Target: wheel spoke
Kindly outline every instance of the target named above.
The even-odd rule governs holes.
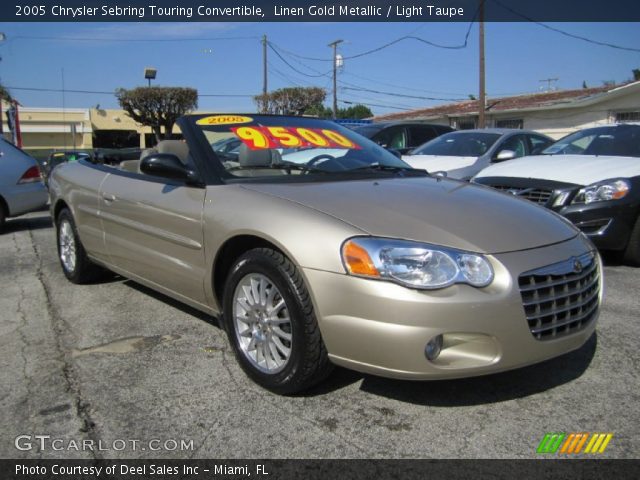
[[[251,290],[252,300],[253,300],[252,304],[255,305],[260,305],[259,284],[259,280],[254,277],[250,279]]]
[[[273,306],[268,308],[268,313],[271,317],[271,315],[276,316],[279,311],[286,306],[284,301],[285,300],[281,298],[277,303],[277,304]]]
[[[290,348],[287,347],[282,344],[281,340],[277,337],[272,337],[272,340],[275,345],[280,352],[287,358],[289,357],[290,353]]]
[[[261,306],[265,306],[266,304],[266,300],[267,282],[265,278],[261,276],[260,280],[258,290],[259,288],[259,302]]]
[[[273,329],[272,327],[272,332],[276,334],[280,338],[290,342],[292,340],[292,336],[291,333],[289,333],[285,332],[278,327],[274,327]]]
[[[283,360],[275,345],[276,344],[272,341],[269,342],[269,347],[271,354],[274,359],[275,363],[279,366],[282,362]]]
[[[290,323],[290,318],[287,316],[283,317],[271,317],[269,318],[269,322],[273,325],[283,324],[286,323]]]

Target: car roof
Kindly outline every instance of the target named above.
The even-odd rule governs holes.
[[[453,128],[451,126],[433,123],[430,123],[426,121],[415,120],[413,121],[403,120],[405,121],[397,121],[377,122],[371,123],[373,124],[361,125],[364,127],[377,127],[384,128],[392,126],[401,125],[412,125],[431,126],[440,127],[449,129]]]

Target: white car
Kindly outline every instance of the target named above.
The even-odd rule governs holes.
[[[430,141],[401,157],[414,168],[424,169],[432,173],[439,172],[446,172],[448,177],[459,179],[468,180],[484,168],[494,163],[501,162],[528,155],[533,155],[541,152],[554,141],[547,136],[531,131],[516,129],[495,129],[462,130],[445,134]]]
[[[640,266],[640,124],[617,124],[586,129],[574,133],[558,141],[546,149],[541,156],[528,157],[488,167],[480,172],[472,181],[499,189],[518,197],[526,199],[553,210],[569,219],[601,249],[623,252],[626,263]]]

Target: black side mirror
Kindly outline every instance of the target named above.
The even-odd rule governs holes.
[[[147,156],[141,160],[140,167],[140,171],[146,174],[170,179],[183,181],[190,184],[197,185],[202,185],[194,172],[188,169],[176,155],[164,153],[158,153]]]

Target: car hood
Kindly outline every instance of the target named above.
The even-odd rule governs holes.
[[[619,177],[634,177],[640,175],[640,158],[631,157],[581,155],[542,155],[522,158],[490,166],[481,171],[475,178],[490,177],[508,177],[541,179],[581,185],[588,185],[603,180]]]
[[[402,157],[403,160],[408,163],[414,168],[425,169],[430,172],[443,171],[450,171],[467,167],[474,164],[478,159],[478,157],[468,156],[452,156],[430,155],[407,155]]]
[[[285,199],[324,213],[339,219],[373,236],[408,239],[477,252],[496,253],[528,249],[559,242],[572,238],[578,231],[562,218],[525,200],[514,198],[490,189],[452,180],[421,177],[289,184],[243,184],[244,188]]]

